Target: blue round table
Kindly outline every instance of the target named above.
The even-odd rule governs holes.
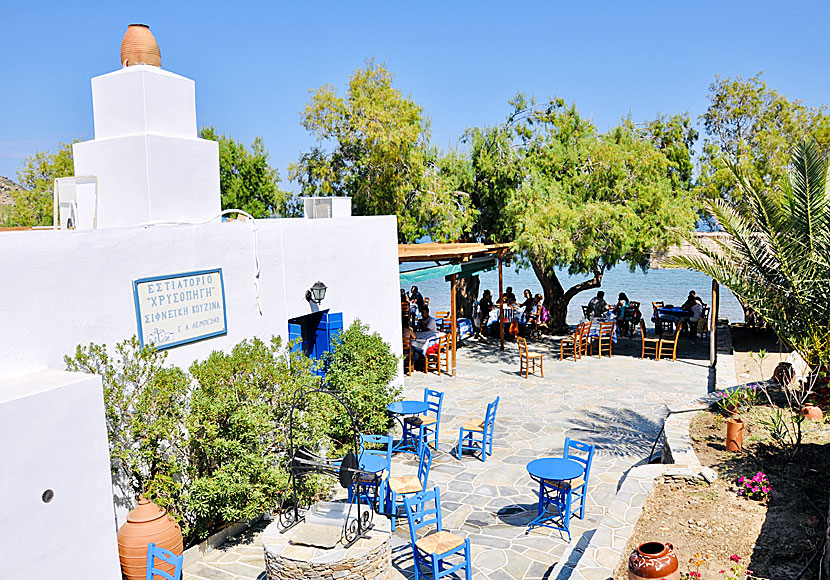
[[[542,526],[567,532],[569,541],[571,537],[569,526],[572,498],[571,485],[563,485],[559,483],[583,476],[585,467],[577,461],[563,458],[543,458],[532,461],[527,464],[527,469],[532,479],[539,482],[539,493],[538,516],[527,526],[526,535],[534,526]],[[556,507],[556,513],[552,515],[547,515],[548,506]],[[559,520],[559,525],[554,525],[547,523],[554,520]]]
[[[429,405],[425,401],[406,400],[391,403],[387,405],[387,409],[398,421],[401,425],[403,436],[393,447],[393,452],[409,452],[417,454],[419,450],[412,439],[407,436],[407,431],[404,424],[404,417],[409,416],[417,415],[428,411]]]

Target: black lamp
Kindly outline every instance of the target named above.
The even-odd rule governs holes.
[[[326,285],[319,281],[316,281],[310,289],[306,291],[305,297],[307,301],[312,302],[316,304],[320,304],[325,297],[327,288]]]

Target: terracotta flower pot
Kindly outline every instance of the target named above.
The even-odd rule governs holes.
[[[787,386],[792,382],[795,377],[795,373],[792,364],[788,362],[780,362],[774,369],[772,377],[777,383],[783,386]]]
[[[742,450],[742,444],[744,424],[741,418],[731,418],[727,420],[726,447],[726,451],[735,452]]]
[[[172,517],[161,507],[140,496],[138,504],[135,509],[128,514],[127,521],[118,532],[118,546],[123,576],[128,580],[146,580],[147,547],[149,543],[153,543],[178,555],[183,553],[183,541],[181,529]],[[159,562],[159,568],[171,574],[173,573],[173,567]]]
[[[801,407],[800,411],[801,415],[805,417],[806,420],[819,421],[823,420],[823,414],[822,410],[818,407],[810,403],[806,403]]]
[[[160,51],[156,40],[147,25],[141,24],[130,24],[123,38],[121,46],[121,62],[123,67],[141,64],[151,65],[161,67],[161,60]]]
[[[671,543],[647,542],[637,547],[629,557],[628,566],[628,580],[653,580],[657,579],[668,580],[680,580],[679,564]]]

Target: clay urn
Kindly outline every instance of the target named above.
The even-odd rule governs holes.
[[[805,403],[800,410],[801,415],[807,420],[815,421],[819,421],[823,420],[823,414],[822,410],[818,407],[810,403]]]
[[[657,579],[668,580],[680,580],[679,564],[671,543],[647,542],[639,546],[631,553],[628,563],[628,580],[653,580]]]
[[[156,40],[147,25],[141,24],[130,24],[123,38],[121,46],[121,62],[123,67],[142,64],[150,65],[161,67],[161,60],[160,51]]]
[[[123,577],[128,580],[146,580],[147,546],[151,543],[171,551],[178,555],[183,553],[183,539],[181,529],[174,519],[163,509],[143,496],[139,496],[138,506],[127,515],[127,522],[118,530],[118,547]],[[173,567],[157,560],[157,567],[171,574],[173,573]]]
[[[780,362],[774,369],[772,377],[780,386],[787,386],[792,382],[795,377],[795,373],[792,364],[788,362]]]
[[[726,450],[732,452],[742,451],[742,445],[744,424],[741,418],[734,417],[727,420],[726,446]]]

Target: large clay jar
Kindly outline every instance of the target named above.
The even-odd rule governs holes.
[[[788,386],[796,376],[792,364],[788,362],[780,362],[774,369],[772,378],[779,384],[782,386]]]
[[[726,451],[735,452],[742,450],[742,445],[744,424],[741,418],[730,418],[727,422],[726,445]]]
[[[146,580],[147,546],[151,543],[171,551],[178,555],[183,553],[183,539],[181,529],[172,517],[161,507],[140,496],[138,504],[135,509],[128,514],[127,521],[120,529],[118,533],[118,545],[123,577],[129,580]],[[174,568],[157,560],[158,568],[172,574]]]
[[[823,414],[822,410],[818,407],[810,403],[806,403],[801,407],[800,411],[802,416],[804,416],[806,420],[819,421],[823,420]]]
[[[648,542],[641,545],[633,551],[629,558],[628,567],[628,580],[660,579],[665,580],[679,580],[680,576],[678,560],[670,543]]]
[[[141,24],[130,24],[123,38],[121,46],[121,63],[123,67],[142,64],[151,65],[161,67],[161,60],[160,51],[156,40],[147,25]]]

